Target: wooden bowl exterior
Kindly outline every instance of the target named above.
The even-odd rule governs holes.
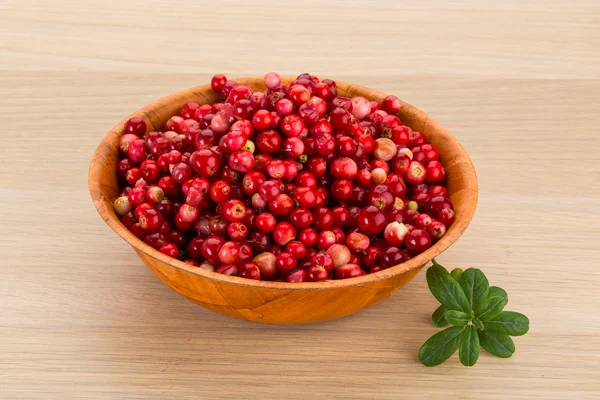
[[[161,129],[171,116],[177,114],[180,107],[191,100],[202,104],[220,101],[209,85],[202,85],[164,98],[136,112],[122,121],[106,135],[94,154],[89,171],[89,187],[92,199],[100,215],[111,228],[131,245],[145,264],[167,285],[188,299],[208,309],[230,316],[258,322],[288,324],[324,321],[349,315],[383,300],[404,286],[434,257],[440,254],[459,238],[468,225],[475,211],[478,194],[477,180],[474,168],[469,157],[458,141],[443,127],[423,112],[404,102],[398,115],[404,124],[424,133],[428,141],[439,149],[441,161],[447,172],[447,185],[456,213],[456,220],[443,238],[422,254],[400,265],[375,273],[352,279],[311,283],[296,283],[257,281],[208,272],[171,258],[150,247],[136,237],[122,224],[112,208],[112,203],[120,192],[116,174],[116,166],[119,159],[118,142],[123,133],[125,121],[134,116],[144,118],[150,130]],[[363,87],[337,81],[339,96],[362,96],[370,100],[381,101],[386,95]],[[235,80],[254,89],[265,90],[262,76]],[[294,77],[282,77],[283,83],[289,83]]]

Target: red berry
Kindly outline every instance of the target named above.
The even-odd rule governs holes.
[[[420,253],[428,249],[431,245],[431,239],[429,235],[425,230],[421,229],[414,229],[406,235],[404,243],[408,249],[416,253]]]
[[[275,217],[271,214],[262,212],[256,218],[256,228],[263,232],[267,232],[268,233],[274,230],[276,225],[276,221]]]
[[[389,114],[395,114],[399,111],[401,107],[401,103],[400,101],[396,96],[392,95],[387,95],[383,100],[381,104],[381,108]]]
[[[297,208],[291,212],[289,221],[295,228],[302,229],[308,228],[313,222],[314,218],[311,212],[305,208]]]
[[[275,200],[269,203],[269,212],[276,216],[281,216],[285,215],[289,213],[293,210],[294,206],[294,202],[288,195],[284,194],[280,194]]]
[[[328,279],[328,273],[323,267],[319,266],[312,266],[312,265],[306,270],[308,278],[308,281],[312,282],[316,282],[326,280]]]
[[[346,157],[341,157],[334,160],[331,165],[330,170],[331,175],[335,178],[338,179],[354,180],[357,174],[358,170],[356,162],[350,158]]]
[[[296,230],[290,223],[286,222],[279,222],[276,226],[273,232],[273,239],[275,243],[281,246],[285,245],[296,238]]]
[[[330,230],[324,230],[319,233],[317,238],[316,247],[321,250],[325,250],[332,246],[332,245],[336,244],[336,238],[334,233]]]
[[[310,247],[315,245],[318,239],[317,233],[314,229],[310,228],[306,228],[308,229],[305,229],[300,232],[299,239],[306,247]]]
[[[213,91],[217,92],[221,92],[221,91],[224,87],[227,81],[227,79],[225,75],[221,74],[216,74],[218,75],[213,76],[211,80],[211,87]]]
[[[307,272],[301,269],[297,269],[289,273],[286,279],[287,279],[288,282],[304,282],[308,280],[308,276]]]
[[[139,221],[140,227],[146,231],[150,232],[154,232],[158,230],[162,225],[164,220],[162,214],[153,208],[149,208],[143,211],[142,211],[138,219]]]
[[[323,252],[319,252],[312,256],[310,261],[311,263],[311,267],[319,267],[324,269],[328,273],[332,271],[334,267],[334,261],[330,254]]]
[[[276,256],[276,266],[279,271],[290,272],[295,269],[297,265],[297,261],[295,257],[289,253],[283,252]]]
[[[358,219],[358,224],[361,230],[368,234],[372,235],[376,235],[380,233],[384,230],[387,225],[388,221],[387,216],[381,209],[373,205],[369,205],[361,210]]]
[[[179,250],[176,245],[170,243],[166,243],[168,244],[165,244],[159,248],[159,251],[173,258],[177,258],[179,254]]]
[[[146,122],[142,119],[138,117],[134,117],[130,119],[125,123],[125,129],[124,127],[125,134],[131,134],[135,135],[139,137],[143,137],[146,132],[147,126]]]
[[[201,176],[206,178],[210,178],[216,176],[219,171],[221,163],[221,158],[219,154],[212,150],[204,149],[194,152],[190,157],[190,164],[195,171]]]

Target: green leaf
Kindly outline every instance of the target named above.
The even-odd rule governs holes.
[[[507,303],[508,299],[504,297],[499,296],[495,296],[489,298],[479,305],[475,310],[475,315],[482,321],[492,320],[500,314]]]
[[[449,324],[448,323],[445,318],[444,314],[447,310],[446,309],[443,305],[440,305],[434,312],[432,315],[432,322],[435,327],[440,328],[444,327]]]
[[[515,351],[515,346],[513,341],[508,335],[496,333],[492,333],[485,331],[479,331],[478,333],[480,341],[480,345],[489,353],[495,356],[503,358],[510,358]]]
[[[463,273],[464,271],[460,268],[456,268],[452,270],[450,274],[456,281],[459,281],[460,277]]]
[[[489,286],[488,280],[481,270],[473,268],[469,268],[460,276],[460,284],[465,294],[471,310],[475,309],[487,298]]]
[[[466,327],[461,336],[459,347],[459,356],[461,363],[465,366],[473,366],[476,362],[478,358],[480,351],[480,344],[479,337],[477,333],[477,329],[472,325]]]
[[[484,326],[482,322],[478,318],[474,318],[473,320],[473,324],[476,328],[476,329],[480,330],[484,330]]]
[[[458,282],[452,278],[446,269],[440,265],[434,265],[428,269],[426,275],[429,288],[436,299],[449,310],[457,310],[469,313],[471,310],[464,292]]]
[[[489,286],[488,297],[498,296],[508,298],[507,292],[503,289],[499,287],[495,286],[491,286],[490,288]]]
[[[433,366],[441,364],[449,358],[458,348],[461,336],[465,328],[463,327],[450,327],[440,332],[439,332],[431,337],[423,344],[418,353],[418,359],[426,366]]]
[[[516,312],[508,311],[503,311],[492,320],[483,322],[484,328],[486,332],[493,333],[504,334],[512,336],[520,336],[526,334],[529,329],[529,319],[524,315]]]
[[[446,311],[444,315],[447,322],[455,326],[464,326],[471,320],[471,316],[468,314],[461,311],[453,310],[448,310],[450,311]]]

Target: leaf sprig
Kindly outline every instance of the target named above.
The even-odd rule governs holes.
[[[419,351],[418,358],[426,366],[435,366],[444,362],[458,350],[461,363],[466,366],[472,366],[477,362],[481,346],[490,354],[503,358],[508,358],[515,352],[515,346],[510,336],[521,336],[529,331],[529,320],[524,314],[503,310],[508,302],[507,292],[496,286],[489,286],[489,282],[481,270],[472,268],[464,270],[457,268],[449,272],[436,262],[427,272],[427,281],[432,294],[441,304],[434,312],[432,316],[433,325],[440,328],[448,325],[452,326],[434,335],[425,342]]]

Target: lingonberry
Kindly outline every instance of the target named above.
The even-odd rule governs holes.
[[[347,201],[350,197],[352,193],[352,185],[350,181],[342,179],[338,179],[331,185],[330,192],[332,197],[337,200],[341,202]]]
[[[231,193],[231,188],[229,184],[223,180],[216,180],[211,186],[210,191],[210,195],[212,200],[218,203],[222,203],[228,199]]]
[[[406,172],[404,176],[407,183],[414,185],[420,184],[424,182],[427,176],[427,172],[424,166],[420,163],[416,161],[410,161],[409,168]]]
[[[346,241],[346,245],[350,251],[355,252],[362,252],[366,251],[370,244],[370,240],[367,235],[365,235],[359,232],[352,232],[347,236]]]
[[[396,221],[389,223],[386,227],[384,231],[383,237],[386,242],[391,246],[400,246],[404,241],[405,237],[408,233],[408,230],[404,224]]]
[[[201,251],[204,258],[214,265],[220,265],[220,261],[219,252],[225,241],[224,237],[214,235],[206,238],[201,246]]]
[[[287,252],[282,252],[276,256],[276,266],[279,271],[290,272],[297,268],[297,259],[291,254]]]
[[[306,228],[301,231],[299,235],[299,240],[307,247],[311,247],[315,245],[318,239],[318,236],[316,231],[312,228]]]
[[[345,243],[345,241],[346,237],[344,231],[340,228],[334,227],[330,229],[334,234],[336,243],[341,244]]]
[[[248,234],[247,242],[250,243],[255,253],[260,253],[268,250],[270,246],[270,238],[268,234],[264,232],[258,231],[254,231]]]
[[[186,251],[187,256],[195,260],[200,261],[204,259],[204,255],[202,253],[202,244],[204,243],[204,239],[199,237],[195,237],[188,243]]]
[[[407,145],[409,148],[413,148],[419,146],[420,146],[426,143],[426,139],[424,134],[422,132],[416,131],[410,131],[408,137]]]
[[[327,169],[327,165],[324,159],[320,157],[310,157],[307,161],[305,165],[307,171],[313,174],[317,178],[324,175]]]
[[[173,258],[177,258],[179,254],[179,250],[177,246],[174,244],[169,243],[165,244],[159,248],[159,251]]]
[[[444,208],[439,211],[436,218],[446,226],[446,228],[449,228],[455,220],[455,213],[453,209],[451,208]]]
[[[440,220],[439,213],[444,209],[453,209],[453,205],[449,198],[442,196],[431,197],[425,204],[424,207],[425,212],[433,218]]]
[[[223,210],[222,208],[223,216],[229,221],[234,222],[241,221],[245,216],[246,212],[246,208],[242,201],[235,199],[231,199],[224,203],[223,204]]]
[[[393,246],[382,251],[380,255],[381,262],[384,268],[390,268],[397,265],[401,264],[409,259],[409,255],[405,251]]]
[[[269,203],[274,202],[281,193],[281,185],[277,181],[273,180],[272,181],[268,181],[261,184],[258,190],[259,196],[264,200]]]
[[[153,204],[157,204],[161,202],[165,197],[164,191],[159,187],[157,186],[152,186],[148,188],[146,195],[148,202],[149,202]]]
[[[201,176],[206,178],[210,178],[216,176],[219,171],[221,163],[221,156],[213,150],[206,149],[202,149],[194,152],[191,156],[189,161],[193,169]]]
[[[448,197],[448,193],[447,189],[443,186],[439,185],[433,185],[429,187],[428,192],[429,193],[431,197],[435,197],[439,196]]]
[[[346,279],[356,277],[363,275],[363,272],[358,264],[345,264],[334,270],[334,275],[335,279]]]
[[[290,100],[296,105],[300,105],[309,101],[311,96],[309,90],[305,87],[301,85],[294,85],[289,88],[288,95]]]
[[[281,216],[286,215],[292,211],[294,207],[294,203],[292,199],[288,195],[284,194],[280,194],[274,201],[270,202],[268,208],[270,213],[276,216]]]
[[[330,123],[334,129],[343,130],[347,130],[354,121],[354,116],[347,110],[341,107],[335,107],[330,113]],[[347,103],[352,106],[351,100]]]
[[[336,243],[330,246],[326,251],[332,258],[334,262],[334,269],[341,267],[341,266],[349,263],[351,255],[350,251],[345,245]]]
[[[143,211],[154,208],[152,204],[148,203],[143,203],[135,208],[133,212],[133,215],[136,221],[139,220],[140,217]]]
[[[316,267],[323,268],[327,273],[331,272],[334,268],[334,261],[331,255],[326,252],[318,252],[312,256],[310,261],[311,263],[311,267]]]
[[[217,74],[212,77],[211,82],[211,87],[213,91],[217,92],[221,92],[225,86],[227,79],[225,75],[221,74]]]
[[[335,138],[329,134],[324,134],[316,138],[315,145],[315,149],[318,154],[322,156],[327,156],[333,154],[336,146]]]
[[[306,271],[308,277],[308,281],[312,282],[316,282],[320,281],[327,280],[328,276],[328,273],[323,267],[319,266],[314,266],[310,265]]]
[[[313,222],[314,218],[311,212],[305,208],[297,208],[290,213],[289,221],[295,228],[302,229],[308,228]]]
[[[414,229],[406,235],[404,243],[407,249],[415,253],[420,253],[426,250],[431,246],[432,242],[430,237],[426,230],[420,229]]]
[[[441,221],[437,221],[433,220],[427,227],[427,231],[431,237],[434,241],[441,239],[446,232],[446,227]]]
[[[304,153],[305,147],[304,142],[300,138],[296,137],[287,137],[283,142],[281,151],[285,154],[285,156],[293,159],[297,159]]]
[[[219,260],[224,264],[234,264],[239,256],[240,250],[240,246],[238,243],[231,241],[224,243],[220,248],[218,252]]]
[[[115,200],[113,205],[116,213],[117,213],[117,215],[121,217],[128,213],[132,210],[132,206],[127,196],[120,196]]]
[[[352,159],[347,157],[341,157],[334,160],[331,165],[330,170],[331,175],[335,178],[338,179],[354,180],[357,174],[358,170],[356,162]]]
[[[149,208],[141,212],[141,215],[137,218],[141,228],[149,232],[155,232],[160,228],[164,221],[163,216],[160,212],[153,208]]]
[[[387,179],[387,175],[386,171],[382,168],[376,168],[372,170],[371,175],[371,179],[370,183],[376,185],[383,184]]]
[[[389,114],[395,114],[400,110],[401,106],[402,105],[400,101],[396,96],[392,95],[389,95],[385,97],[381,103],[381,108]]]
[[[230,276],[237,276],[239,271],[239,270],[238,266],[229,264],[225,264],[220,266],[214,271],[217,273]]]
[[[261,279],[261,275],[259,267],[255,263],[247,262],[242,264],[238,267],[238,271],[237,276],[249,279],[259,280]]]
[[[368,234],[372,235],[376,235],[380,233],[384,230],[387,225],[388,221],[387,215],[380,208],[373,205],[370,205],[362,209],[358,217],[358,225],[362,231]]]
[[[146,235],[143,239],[145,243],[154,248],[158,250],[164,245],[167,244],[166,239],[164,234],[158,232]],[[132,233],[133,232],[137,235],[136,231],[142,228],[136,223],[132,229]],[[148,232],[142,229],[145,235]]]
[[[296,269],[288,274],[286,278],[288,282],[304,282],[308,281],[308,275],[306,271],[301,269]]]
[[[328,230],[333,227],[334,219],[333,212],[329,209],[324,207],[320,207],[313,210],[313,216],[314,220],[313,223],[314,228],[320,231],[323,230]]]
[[[273,232],[273,239],[275,243],[281,246],[285,245],[296,238],[296,230],[293,225],[287,222],[279,222],[276,226]]]
[[[344,228],[351,225],[351,217],[350,212],[348,208],[342,206],[338,206],[333,208],[332,210],[334,222],[333,225],[338,228]]]
[[[393,128],[391,133],[391,137],[392,141],[398,145],[407,145],[409,137],[409,134],[411,130],[408,126],[401,125]]]
[[[242,173],[246,173],[251,171],[254,166],[254,158],[253,154],[249,151],[245,150],[238,150],[240,151],[235,151],[229,155],[228,162],[229,167],[234,170]]]
[[[307,253],[306,248],[300,241],[293,241],[288,243],[285,247],[284,251],[290,254],[298,260],[303,260]]]
[[[240,222],[233,222],[228,225],[227,229],[227,233],[229,237],[232,241],[239,242],[245,240],[248,234],[248,229],[244,223]]]
[[[336,238],[334,233],[330,230],[324,230],[320,232],[319,233],[317,237],[316,247],[321,250],[325,250],[332,246],[332,245],[336,244]]]
[[[253,258],[252,262],[257,266],[260,272],[260,278],[266,280],[271,280],[275,278],[277,274],[276,257],[275,255],[269,252],[262,252]]]
[[[304,121],[299,115],[295,114],[291,114],[284,117],[281,122],[280,129],[286,136],[291,137],[296,137],[300,136],[305,127]]]
[[[446,176],[444,167],[442,165],[439,161],[431,161],[427,164],[426,171],[426,175],[428,183],[440,183],[444,182]]]
[[[131,206],[134,208],[138,206],[147,201],[147,192],[145,189],[136,187],[129,192],[128,196],[128,200]]]

